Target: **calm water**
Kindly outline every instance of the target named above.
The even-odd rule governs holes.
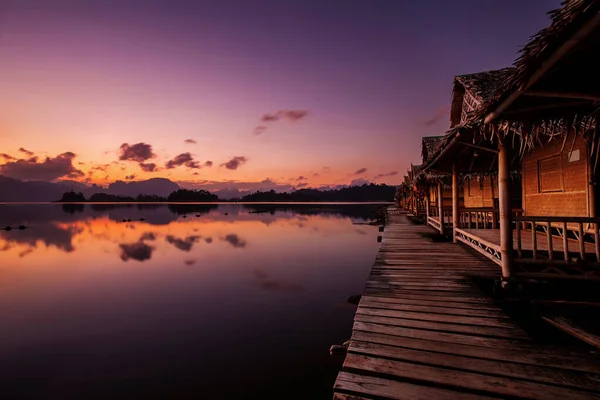
[[[86,399],[93,398],[195,398],[295,398],[328,399],[340,362],[327,354],[330,344],[340,344],[350,336],[354,310],[344,299],[361,291],[377,251],[377,227],[352,223],[368,221],[374,206],[312,206],[176,205],[0,205],[0,227],[26,225],[28,230],[0,231],[0,398]]]

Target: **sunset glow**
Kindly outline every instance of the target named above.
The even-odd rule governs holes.
[[[229,186],[251,189],[267,186],[285,189],[369,182],[398,184],[410,162],[418,162],[420,136],[442,134],[448,126],[447,107],[453,75],[508,66],[522,41],[546,23],[545,11],[559,4],[555,0],[520,2],[521,17],[507,32],[504,15],[512,12],[508,3],[466,2],[432,15],[423,8],[439,8],[444,2],[426,5],[414,2],[383,2],[376,7],[370,2],[328,2],[269,2],[221,1],[217,2],[145,1],[13,1],[4,2],[0,14],[0,175],[26,180],[72,180],[103,185],[119,180],[140,180],[155,177],[166,177],[184,186],[215,190]],[[123,144],[149,146],[147,155],[123,155]],[[472,24],[455,24],[453,16],[469,10]],[[489,47],[489,37],[497,40]]]

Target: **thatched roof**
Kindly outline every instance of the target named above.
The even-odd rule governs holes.
[[[441,136],[428,136],[422,138],[422,160],[423,164],[421,165],[426,165],[428,160],[431,155],[435,153],[435,152],[441,144],[444,137],[443,135]]]
[[[503,86],[508,78],[516,71],[513,67],[496,70],[485,71],[477,73],[454,76],[455,84],[457,83],[461,84],[464,88],[480,102],[484,102],[488,100],[495,94],[499,87]]]
[[[568,92],[583,94],[592,97],[600,95],[600,83],[597,77],[597,72],[600,67],[600,60],[597,56],[600,46],[600,0],[564,0],[561,8],[550,11],[551,25],[535,34],[520,52],[514,63],[514,72],[497,88],[479,111],[477,117],[483,119],[492,112],[498,111],[498,107],[506,100],[512,100],[511,105],[503,112],[512,111],[527,110],[526,115],[519,118],[510,115],[510,119],[535,119],[539,120],[588,115],[597,109],[597,101],[600,97],[586,99],[563,95]],[[534,93],[545,92],[543,98]],[[535,107],[546,111],[533,112]],[[559,96],[552,96],[552,93],[563,93]],[[502,118],[509,117],[501,113]]]

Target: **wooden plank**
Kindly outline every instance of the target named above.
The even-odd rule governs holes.
[[[511,320],[508,316],[500,311],[489,309],[469,309],[438,306],[434,306],[411,304],[406,301],[397,304],[374,301],[369,296],[369,300],[365,300],[361,299],[360,306],[371,308],[385,309],[390,310],[408,311],[433,314],[438,314],[452,316],[463,316],[484,318],[492,320]]]
[[[566,318],[553,316],[542,316],[542,318],[553,326],[568,334],[569,334],[586,343],[600,350],[600,337],[592,333],[587,331],[580,327],[576,325],[576,323]]]
[[[422,296],[418,298],[414,298],[415,296],[406,297],[390,296],[389,297],[383,296],[375,296],[366,294],[360,300],[372,301],[402,305],[408,305],[431,306],[441,308],[448,308],[468,310],[494,311],[501,312],[497,306],[490,301],[490,303],[483,302],[472,304],[474,303],[451,302],[441,303],[438,301],[424,299]]]
[[[500,361],[493,359],[485,359],[447,354],[433,353],[429,351],[417,350],[352,340],[348,352],[373,356],[380,356],[410,362],[430,365],[491,375],[496,375],[551,384],[561,386],[593,390],[597,388],[600,375],[592,375],[584,373],[524,364]]]
[[[468,400],[480,400],[493,399],[490,397],[482,397],[478,395],[418,385],[406,382],[356,374],[348,372],[341,372],[338,376],[333,390],[340,390],[353,393],[358,393],[361,395],[369,395],[397,400],[428,400],[445,399]]]
[[[422,321],[429,321],[446,323],[493,327],[497,327],[513,329],[517,329],[517,325],[511,321],[506,319],[484,318],[469,316],[448,315],[435,313],[424,312],[420,312],[412,310],[406,310],[384,309],[370,307],[366,304],[360,304],[356,313],[377,316],[411,319]]]
[[[550,368],[555,369],[575,371],[600,375],[600,366],[597,359],[589,355],[585,357],[578,353],[572,353],[558,350],[552,347],[546,348],[531,347],[529,349],[522,347],[515,352],[502,347],[490,348],[462,344],[443,342],[421,338],[411,338],[404,336],[400,337],[370,332],[353,331],[352,340],[364,341],[405,348],[421,350],[432,352],[484,359],[488,359]]]
[[[514,344],[514,340],[467,335],[459,333],[452,333],[440,331],[427,330],[416,328],[397,326],[393,326],[357,320],[355,320],[353,327],[354,330],[384,334],[394,336],[400,336],[412,338],[422,338],[427,340],[431,340],[448,343],[462,344],[475,346],[497,348],[495,347],[508,348]]]
[[[448,369],[381,358],[350,353],[345,357],[344,368],[355,370],[362,370],[370,372],[395,376],[404,379],[408,379],[442,386],[449,389],[477,392],[489,396],[499,395],[523,398],[539,398],[542,393],[544,398],[578,400],[590,400],[591,392],[577,390],[534,382],[521,381],[516,379]]]
[[[433,331],[459,333],[463,333],[471,335],[477,335],[485,337],[489,337],[513,339],[530,339],[523,331],[513,328],[505,328],[447,323],[443,322],[436,322],[424,320],[419,320],[400,318],[393,318],[357,313],[355,317],[355,321],[399,327],[412,328]]]

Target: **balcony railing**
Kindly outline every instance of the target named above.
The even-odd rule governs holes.
[[[532,260],[537,260],[541,255],[546,256],[548,260],[555,260],[561,258],[568,262],[575,258],[584,261],[590,261],[591,256],[595,254],[595,261],[600,263],[600,218],[582,217],[567,217],[525,216],[519,215],[513,217],[516,240],[516,250],[518,258],[523,258],[525,252],[531,251]],[[531,247],[525,245],[524,233],[530,234]],[[571,253],[575,253],[575,257],[571,257]]]

